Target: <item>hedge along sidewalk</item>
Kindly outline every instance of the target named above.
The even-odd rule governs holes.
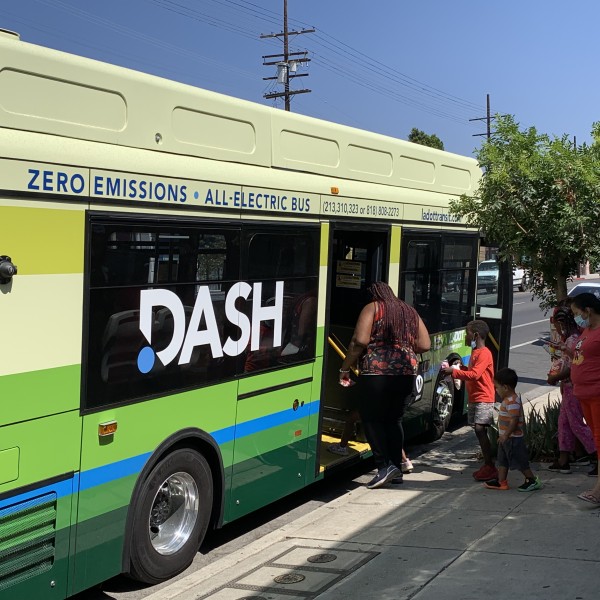
[[[558,428],[559,416],[562,398],[559,387],[555,387],[541,396],[537,396],[528,402],[524,402],[525,424],[525,438],[529,452],[530,461],[553,461],[558,455]]]

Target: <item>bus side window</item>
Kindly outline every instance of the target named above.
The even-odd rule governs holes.
[[[434,244],[426,241],[410,241],[406,247],[405,267],[401,282],[401,296],[404,301],[415,308],[430,332],[441,331],[439,304],[438,273],[435,261],[435,251]]]
[[[242,269],[242,278],[249,282],[262,281],[262,303],[268,305],[274,302],[276,284],[279,280],[284,282],[284,296],[282,300],[283,315],[282,319],[281,346],[273,347],[273,323],[269,321],[262,322],[260,326],[260,346],[258,350],[247,351],[244,366],[245,373],[315,358],[318,273],[318,251],[319,245],[318,230],[303,230],[293,233],[285,233],[280,230],[265,230],[248,230],[244,239],[247,252],[241,252],[246,262]],[[251,310],[255,298],[251,298],[246,310]]]

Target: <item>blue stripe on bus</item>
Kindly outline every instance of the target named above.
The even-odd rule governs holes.
[[[151,451],[143,454],[89,470],[81,473],[81,481],[79,491],[83,491],[109,482],[118,479],[139,473],[142,469],[151,455]]]
[[[143,454],[91,469],[75,475],[75,484],[70,480],[60,482],[55,485],[45,486],[0,502],[0,509],[13,504],[22,502],[46,493],[55,493],[59,498],[71,494],[79,482],[79,491],[84,491],[113,481],[125,477],[138,474],[142,469],[152,454],[151,451]],[[267,429],[295,421],[307,416],[301,409],[295,411],[291,408],[285,410],[212,432],[212,436],[219,445],[232,441],[235,437],[239,438],[258,433]],[[308,415],[315,414],[319,412],[320,400],[315,400],[302,407],[308,409]],[[15,510],[19,510],[18,506]]]
[[[72,494],[73,489],[77,487],[77,483],[79,478],[79,474],[75,473],[73,477],[68,479],[38,488],[31,491],[14,496],[0,501],[0,510],[7,510],[1,515],[3,517],[23,509],[22,503],[29,501],[34,498],[48,494],[54,494],[58,499]]]
[[[236,424],[236,438],[239,438],[254,434],[264,430],[295,421],[310,415],[313,403],[319,404],[319,401],[314,401],[303,407],[308,409],[308,414],[300,411],[303,409],[294,410],[291,408],[286,410],[261,417],[245,422]]]

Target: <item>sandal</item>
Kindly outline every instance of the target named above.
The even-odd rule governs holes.
[[[600,497],[592,492],[593,491],[587,491],[583,492],[577,496],[578,498],[585,501],[596,505],[600,505]]]

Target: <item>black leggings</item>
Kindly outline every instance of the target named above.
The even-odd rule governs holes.
[[[376,466],[379,469],[391,463],[401,468],[404,437],[402,419],[405,408],[409,402],[414,390],[414,377],[402,375],[361,375],[358,380],[360,386],[359,393],[359,411],[366,436],[372,450]]]

